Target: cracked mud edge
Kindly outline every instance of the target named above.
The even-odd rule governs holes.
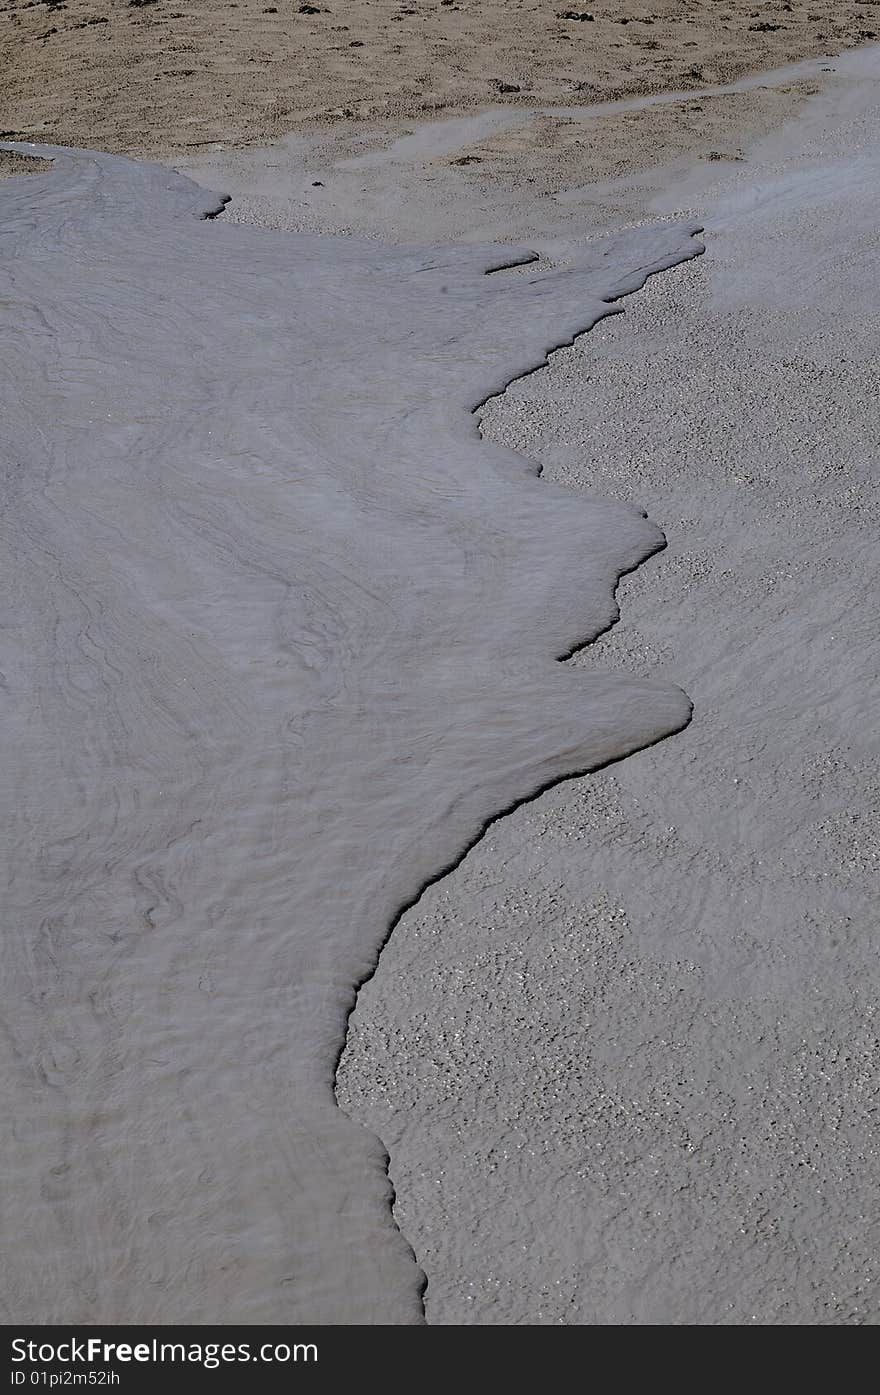
[[[347,1048],[352,1017],[358,1005],[361,991],[377,974],[383,952],[403,917],[418,904],[426,891],[456,870],[494,824],[561,784],[612,767],[637,751],[646,750],[680,733],[690,724],[694,704],[688,699],[688,710],[683,720],[661,735],[607,761],[576,769],[547,781],[507,805],[488,818],[457,855],[430,877],[397,911],[376,954],[373,967],[353,989],[344,1034],[332,1072],[337,1107],[346,1114],[339,1103],[336,1084],[340,1062]],[[572,346],[606,317],[626,312],[618,302],[642,289],[649,278],[682,263],[680,257],[668,264],[648,268],[640,286],[603,300],[609,308],[603,317],[550,347],[538,362],[513,376],[497,390],[487,394],[471,408],[474,434],[484,440],[479,421],[480,414],[490,400],[502,396],[512,385],[545,370],[553,353]],[[427,1323],[426,1298],[430,1280],[413,1246],[398,1223],[395,1213],[397,1194],[391,1175],[391,1156],[381,1137],[372,1134],[382,1151],[388,1204],[392,1221],[411,1254],[419,1275],[417,1296],[421,1307],[423,1321]],[[620,609],[616,606],[616,614],[602,629],[592,632],[589,638],[577,640],[555,659],[564,664],[609,631],[620,621]],[[614,588],[615,601],[619,582],[667,546],[665,533],[654,546],[647,546],[643,556],[631,566],[620,569]],[[486,270],[487,275],[518,269],[540,259],[537,254],[507,260]],[[522,456],[537,478],[543,474],[543,464]],[[690,260],[703,254],[706,247],[696,242]],[[355,1117],[345,1115],[369,1133],[373,1133]],[[702,227],[695,227],[694,234],[703,232]]]

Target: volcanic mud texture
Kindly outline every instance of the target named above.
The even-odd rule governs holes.
[[[676,684],[611,672],[576,673],[555,660],[614,622],[616,579],[662,545],[662,533],[634,506],[580,496],[545,482],[517,451],[481,441],[471,409],[612,310],[610,302],[699,250],[692,222],[634,231],[594,245],[565,273],[530,272],[528,249],[480,245],[403,247],[352,238],[272,234],[216,220],[224,201],[168,170],[107,155],[39,147],[54,168],[0,187],[5,620],[2,636],[4,777],[3,1118],[4,1315],[13,1322],[421,1322],[422,1273],[393,1221],[383,1145],[337,1108],[333,1081],[350,1008],[398,912],[473,842],[492,815],[567,774],[604,764],[685,726],[691,704]]]
[[[626,310],[486,407],[484,434],[537,457],[555,482],[645,505],[667,532],[668,548],[621,585],[622,622],[572,663],[667,677],[692,695],[695,716],[685,732],[602,773],[561,785],[497,823],[464,862],[402,919],[359,1001],[339,1075],[339,1101],[388,1145],[399,1220],[426,1271],[429,1323],[876,1325],[880,1317],[876,938],[880,803],[878,406],[880,65],[877,52],[848,56],[836,81],[786,130],[752,150],[743,165],[712,174],[703,167],[653,203],[654,216],[688,209],[705,221],[706,255],[651,282]],[[565,204],[572,211],[610,193],[584,189]]]

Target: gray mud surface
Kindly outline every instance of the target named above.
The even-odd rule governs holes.
[[[683,734],[605,772],[563,784],[495,825],[461,865],[402,919],[355,1011],[338,1081],[342,1106],[381,1135],[390,1151],[398,1219],[428,1275],[429,1323],[874,1324],[880,1319],[877,966],[880,625],[878,610],[880,70],[876,51],[842,64],[831,88],[737,168],[696,168],[663,194],[661,180],[645,179],[646,217],[686,212],[705,224],[707,255],[652,282],[619,320],[608,322],[486,407],[481,423],[488,438],[534,455],[552,481],[644,506],[666,529],[669,548],[621,586],[622,622],[572,662],[579,673],[607,667],[668,678],[694,699],[694,720]],[[634,194],[632,181],[573,191],[564,204],[583,212]]]
[[[564,273],[523,270],[527,248],[411,245],[256,231],[216,218],[223,202],[170,170],[93,153],[15,146],[56,161],[50,173],[6,180],[0,188],[0,391],[3,411],[2,686],[4,773],[3,1103],[3,1313],[13,1322],[421,1322],[422,1273],[392,1219],[383,1145],[336,1106],[333,1077],[356,987],[372,970],[395,915],[474,841],[490,817],[559,777],[607,763],[685,726],[691,705],[674,683],[617,672],[576,672],[555,661],[614,622],[616,580],[662,545],[662,532],[632,505],[590,498],[537,479],[534,466],[509,447],[481,442],[471,409],[612,310],[610,302],[641,287],[649,274],[697,254],[693,221],[625,233],[589,249]]]

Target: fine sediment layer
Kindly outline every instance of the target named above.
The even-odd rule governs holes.
[[[402,919],[352,1017],[337,1084],[341,1106],[381,1135],[390,1152],[398,1218],[428,1276],[426,1313],[429,1324],[876,1325],[880,1317],[877,974],[880,771],[878,551],[880,111],[880,49],[848,55],[794,121],[725,167],[696,163],[672,181],[655,170],[639,181],[644,217],[698,215],[706,228],[707,255],[652,281],[627,309],[486,407],[484,434],[542,460],[546,479],[642,504],[667,529],[668,549],[623,584],[621,623],[572,662],[662,676],[685,687],[696,705],[687,731],[602,773],[562,784],[498,823],[458,868]],[[582,217],[637,189],[633,180],[576,188],[557,205]]]
[[[594,245],[565,273],[530,273],[528,250],[482,246],[401,247],[356,239],[267,233],[213,220],[223,201],[168,170],[91,152],[12,146],[55,161],[50,173],[6,180],[0,190],[5,622],[2,630],[5,908],[2,1013],[6,1048],[2,1217],[7,1321],[420,1322],[422,1274],[392,1220],[383,1146],[336,1107],[333,1079],[349,1010],[397,913],[468,847],[493,815],[565,775],[604,764],[685,726],[691,705],[677,686],[610,673],[575,673],[555,660],[614,623],[616,580],[664,541],[640,510],[549,486],[519,453],[479,440],[472,409],[613,309],[610,302],[700,250],[693,222],[634,230]]]

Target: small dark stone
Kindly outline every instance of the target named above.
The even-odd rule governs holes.
[[[324,187],[323,181],[317,180],[312,182],[312,187]]]
[[[497,85],[498,91],[503,94],[513,93],[517,93],[521,91],[521,87],[519,85],[502,82],[498,82]]]
[[[558,14],[557,18],[574,22],[593,22],[595,18],[593,14],[588,12],[578,12],[571,10]]]

